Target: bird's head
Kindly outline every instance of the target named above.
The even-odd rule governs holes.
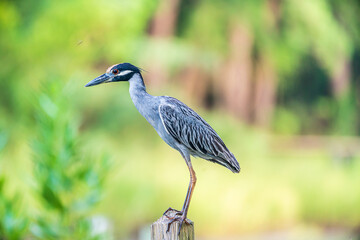
[[[130,80],[133,76],[135,74],[139,73],[140,75],[141,69],[129,63],[120,63],[122,64],[117,64],[112,66],[107,69],[105,73],[86,84],[85,87],[88,87],[105,83],[113,82],[126,81]]]

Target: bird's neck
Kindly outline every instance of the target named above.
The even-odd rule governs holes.
[[[133,76],[129,81],[130,87],[129,85],[129,90],[130,96],[133,102],[139,111],[140,111],[140,106],[144,104],[145,101],[152,97],[151,95],[146,92],[146,88],[144,82],[140,73],[137,73],[133,75]]]
[[[144,82],[140,73],[135,73],[129,81],[130,86],[129,89],[130,95],[132,99],[133,97],[139,94],[147,94],[146,89]]]

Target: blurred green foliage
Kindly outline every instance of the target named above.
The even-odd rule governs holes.
[[[36,129],[37,135],[33,140],[34,162],[33,182],[29,186],[35,201],[23,202],[25,192],[19,192],[13,197],[4,188],[11,178],[11,172],[5,175],[0,172],[0,235],[2,239],[23,239],[31,236],[37,239],[104,239],[105,233],[98,233],[94,232],[90,214],[96,203],[100,201],[104,186],[104,181],[110,167],[108,158],[97,158],[88,153],[84,153],[79,146],[78,127],[78,121],[76,115],[66,101],[71,97],[71,93],[58,81],[48,81],[42,92],[37,95],[35,106]],[[8,137],[1,131],[0,138],[0,152],[4,148]],[[24,211],[24,206],[33,208]],[[3,160],[0,165],[4,166]]]
[[[29,220],[24,214],[24,212],[21,208],[22,205],[20,201],[21,196],[18,194],[13,197],[9,197],[6,195],[4,187],[6,182],[4,177],[1,175],[0,182],[0,235],[2,239],[7,239],[11,240],[20,239],[24,239],[27,235]]]
[[[89,212],[97,202],[101,199],[104,181],[109,168],[108,160],[104,158],[99,162],[89,154],[85,154],[80,151],[77,137],[76,116],[67,105],[67,99],[71,98],[61,87],[58,81],[51,81],[38,97],[39,105],[36,114],[39,135],[33,145],[35,155],[34,164],[35,172],[34,174],[37,185],[36,189],[40,199],[43,210],[37,218],[37,224],[32,227],[32,232],[38,239],[96,239],[92,234],[89,216]]]
[[[9,192],[5,190],[6,183],[6,179],[2,172],[0,172],[0,235],[2,239],[7,239],[11,240],[22,239],[26,236],[28,227],[29,221],[24,212],[22,208],[21,197],[18,192],[14,197],[9,196]],[[7,137],[5,133],[1,131],[0,134],[0,157],[2,151],[5,146],[7,141]]]

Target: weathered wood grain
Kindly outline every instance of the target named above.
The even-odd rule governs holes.
[[[194,240],[194,224],[191,220],[187,219],[187,221],[191,224],[188,224],[184,222],[179,236],[177,235],[180,224],[178,221],[174,222],[171,226],[168,232],[166,231],[169,223],[170,219],[164,216],[161,216],[158,220],[151,225],[151,239],[154,240]],[[167,216],[171,217],[175,217],[176,211],[172,210],[167,211]]]

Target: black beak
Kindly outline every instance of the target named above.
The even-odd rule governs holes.
[[[101,84],[104,83],[109,82],[110,78],[111,79],[108,75],[104,74],[94,79],[86,84],[85,87],[88,87]]]

